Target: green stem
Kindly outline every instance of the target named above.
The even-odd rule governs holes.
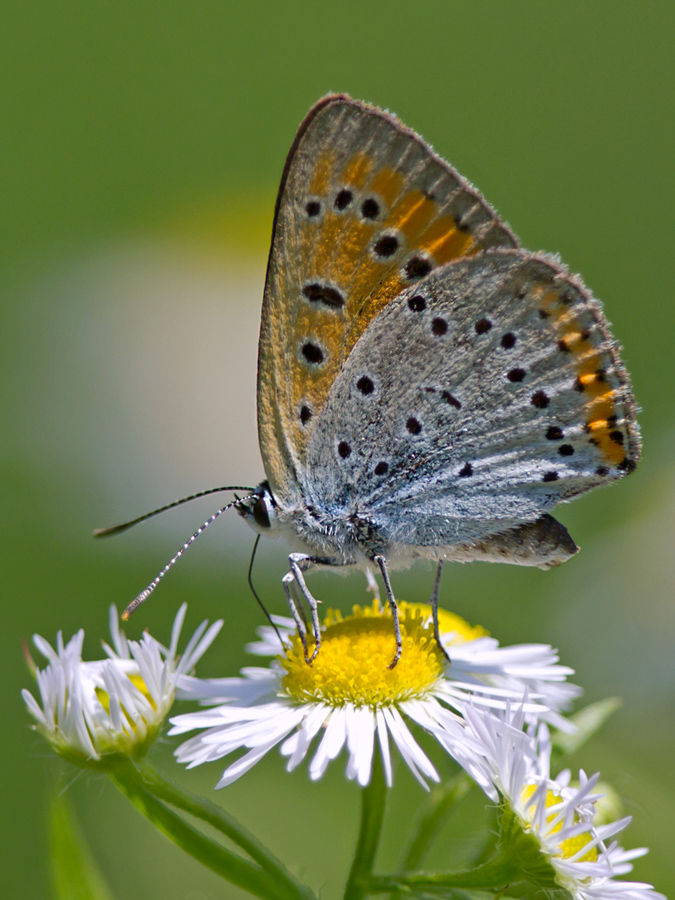
[[[132,764],[118,766],[109,772],[111,779],[139,810],[145,816],[170,839],[198,861],[231,883],[264,900],[297,900],[298,894],[289,894],[272,877],[257,866],[228,850],[202,834],[148,792],[143,786],[142,780]]]
[[[462,772],[449,782],[434,788],[424,810],[415,835],[409,847],[403,866],[403,871],[409,872],[418,868],[419,864],[453,806],[465,796],[473,786],[474,783],[469,776]]]
[[[220,807],[167,781],[145,762],[138,766],[143,788],[159,799],[209,824],[242,849],[291,896],[302,896],[309,900],[314,896],[310,890],[295,879],[285,866],[246,829]]]
[[[498,891],[503,889],[511,883],[522,879],[522,874],[518,868],[505,859],[499,858],[465,872],[441,874],[437,875],[393,876],[371,876],[364,884],[364,892],[370,894],[404,890],[442,892],[450,888],[470,888],[476,890]]]
[[[384,815],[386,798],[386,788],[379,748],[375,749],[370,783],[362,790],[361,805],[361,818],[360,829],[354,858],[345,889],[344,900],[361,900],[367,892],[364,884],[370,879],[380,839]]]

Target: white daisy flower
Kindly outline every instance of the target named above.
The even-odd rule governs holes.
[[[526,644],[503,647],[480,626],[471,626],[458,615],[439,608],[439,634],[452,663],[445,671],[446,677],[463,685],[472,684],[478,691],[481,685],[504,690],[508,696],[520,698],[526,694],[546,708],[538,716],[561,730],[571,731],[574,726],[559,713],[570,710],[573,701],[581,695],[582,689],[566,680],[575,670],[559,664],[557,652],[548,644]],[[283,651],[274,628],[266,626],[259,629],[261,640],[247,645],[248,651],[255,655],[274,656]],[[273,620],[286,646],[295,634],[295,624],[290,617],[273,616]],[[407,608],[419,610],[426,624],[431,622],[432,608],[427,604],[410,603]]]
[[[666,900],[651,885],[637,882],[617,881],[615,877],[632,871],[632,860],[646,854],[646,848],[626,851],[611,839],[630,823],[630,816],[609,823],[596,809],[603,795],[595,792],[599,776],[588,777],[581,769],[577,785],[572,785],[569,770],[564,771],[554,780],[549,773],[551,748],[546,724],[524,730],[525,719],[522,710],[489,713],[474,707],[467,707],[464,714],[469,729],[483,749],[477,756],[483,777],[478,779],[491,799],[501,799],[516,826],[508,835],[505,851],[510,860],[522,865],[524,877],[547,891],[562,887],[576,900]]]
[[[182,655],[178,657],[178,642],[186,611],[185,603],[175,618],[169,648],[165,647],[147,633],[138,641],[129,641],[120,630],[116,608],[110,608],[110,627],[113,647],[103,644],[108,659],[86,662],[81,659],[85,631],[81,630],[65,645],[59,631],[55,650],[39,635],[34,636],[34,644],[48,661],[46,668],[35,670],[41,704],[25,689],[22,694],[37,729],[60,755],[79,765],[105,768],[105,756],[121,753],[138,757],[143,755],[155,738],[173,703],[179,679],[193,669],[222,626],[221,620],[207,629],[208,623],[203,622],[189,641]]]
[[[306,758],[315,739],[319,742],[309,764],[310,779],[317,780],[346,746],[348,756],[347,777],[365,785],[369,783],[376,740],[380,748],[387,785],[392,783],[390,738],[417,779],[426,787],[426,780],[439,781],[438,773],[409,730],[405,718],[413,721],[435,736],[445,749],[477,779],[483,776],[475,754],[483,750],[467,732],[461,713],[469,700],[484,708],[503,708],[509,698],[521,701],[527,686],[527,661],[531,660],[531,682],[538,684],[558,683],[570,671],[555,665],[556,659],[549,648],[533,653],[530,648],[506,656],[501,666],[497,645],[488,637],[484,655],[467,653],[466,644],[485,639],[483,630],[472,628],[458,617],[451,617],[452,628],[444,627],[454,660],[450,668],[435,641],[427,607],[402,602],[399,607],[403,642],[403,655],[394,669],[389,669],[394,644],[389,610],[381,611],[377,602],[367,608],[355,606],[351,617],[329,610],[323,625],[321,650],[311,666],[305,662],[302,645],[290,621],[277,618],[284,647],[271,628],[262,629],[262,641],[251,646],[253,653],[277,655],[268,668],[242,669],[241,677],[211,680],[183,679],[181,695],[215,708],[173,717],[171,734],[202,731],[177,749],[176,758],[191,767],[224,757],[242,748],[249,751],[225,770],[217,788],[232,783],[279,743],[290,772]],[[528,715],[549,712],[538,693],[527,706]]]

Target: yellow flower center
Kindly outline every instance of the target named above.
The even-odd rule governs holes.
[[[151,696],[143,679],[140,675],[126,675],[134,685],[144,696],[148,701],[155,712],[157,708],[155,702]],[[96,687],[96,692],[97,698],[108,714],[110,713],[110,698],[108,693],[101,688]],[[127,710],[124,710],[126,715]]]
[[[575,855],[592,841],[592,837],[590,829],[560,842],[560,853],[555,855],[567,860]],[[597,861],[598,855],[596,846],[592,846],[584,855],[578,858],[576,862],[592,862]],[[546,794],[546,807],[549,808],[560,803],[562,799],[560,795],[549,789]],[[536,790],[536,785],[528,785],[523,789],[522,798],[525,806]],[[560,832],[564,824],[561,820],[550,829],[550,833]],[[527,807],[527,813],[530,823],[534,816],[536,805]],[[549,825],[555,818],[558,813],[552,813],[546,820]],[[581,821],[580,817],[575,813],[574,822],[575,824]]]
[[[388,668],[394,656],[395,640],[390,610],[381,611],[375,600],[369,607],[354,606],[352,615],[343,618],[339,611],[328,610],[323,625],[321,649],[310,667],[305,661],[302,645],[297,635],[293,637],[286,656],[279,659],[285,671],[281,684],[288,695],[300,702],[322,701],[334,706],[349,704],[374,708],[393,705],[407,699],[423,696],[433,689],[445,666],[445,658],[435,642],[432,624],[427,621],[431,613],[430,606],[400,602],[399,609],[402,643],[402,656],[393,670]],[[463,640],[471,639],[476,631],[457,617],[445,612],[442,632],[455,630]],[[308,640],[308,653],[312,651],[314,643]],[[452,627],[446,628],[446,615]]]
[[[459,616],[446,610],[438,608],[439,631],[441,635],[453,635],[446,643],[453,645],[457,645],[489,635],[488,631],[480,625],[472,626]],[[410,609],[419,610],[425,619],[432,617],[432,609],[429,604],[415,603],[404,603],[403,605]]]

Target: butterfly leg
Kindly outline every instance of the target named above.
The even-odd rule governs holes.
[[[388,668],[393,669],[399,661],[402,651],[402,642],[397,604],[392,589],[384,557],[380,556],[376,556],[372,559],[379,567],[382,575],[389,605],[392,615],[396,645],[396,651],[393,659]]]
[[[343,564],[329,558],[309,556],[301,553],[294,553],[289,556],[290,572],[283,578],[284,590],[303,644],[305,660],[310,665],[318,653],[321,645],[321,632],[318,611],[318,601],[313,597],[306,584],[303,573],[315,565],[340,565]],[[315,641],[315,647],[312,653],[308,658],[305,634],[307,630],[301,631],[299,622],[300,618],[297,608],[290,595],[290,585],[293,580],[299,589],[309,608]]]
[[[367,588],[366,590],[373,594],[374,598],[376,599],[381,611],[381,603],[379,586],[370,568],[366,568],[365,572],[367,583]]]
[[[316,559],[299,553],[289,555],[289,562],[292,576],[306,601],[309,608],[315,640],[315,647],[310,658],[308,658],[306,642],[303,642],[305,661],[310,665],[319,651],[321,644],[321,634],[318,613],[318,603],[309,590],[304,579],[303,570],[309,569]]]
[[[292,572],[288,572],[282,579],[282,584],[288,605],[295,623],[297,632],[300,638],[303,648],[305,661],[309,662],[308,658],[306,638],[306,626],[301,617],[291,591],[291,585],[295,579]]]
[[[439,561],[437,567],[435,579],[430,599],[430,603],[432,610],[434,633],[437,645],[449,664],[451,660],[441,641],[440,637],[438,615],[438,603],[443,561]]]

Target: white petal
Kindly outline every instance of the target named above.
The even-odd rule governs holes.
[[[193,669],[219,633],[224,623],[222,619],[215,621],[208,629],[195,648],[188,653],[187,647],[184,652],[177,668],[180,673]]]
[[[282,755],[290,757],[287,764],[287,770],[292,771],[305,757],[308,749],[313,739],[324,724],[331,712],[331,708],[323,704],[316,704],[309,712],[298,731],[286,740],[280,749]]]
[[[428,790],[428,786],[424,780],[423,775],[435,781],[441,781],[433,766],[414,739],[398,711],[392,707],[383,709],[383,714],[389,731],[402,756],[418,781]]]
[[[178,649],[178,642],[187,611],[187,603],[183,603],[179,609],[173,624],[169,649],[169,654],[172,658],[176,657]]]
[[[124,635],[120,630],[118,613],[114,604],[111,604],[109,611],[109,624],[114,650],[118,657],[128,659],[129,653],[126,639]]]
[[[349,758],[346,772],[348,779],[352,780],[355,778],[362,787],[369,783],[371,774],[373,750],[374,746],[375,718],[372,710],[366,707],[346,707],[347,733],[347,744],[349,752]]]
[[[338,756],[346,740],[346,718],[344,710],[340,708],[334,708],[327,724],[323,737],[309,767],[309,775],[312,780],[318,780],[324,773],[330,761]]]
[[[27,706],[29,711],[38,722],[43,725],[47,725],[47,721],[43,712],[39,705],[30,692],[26,689],[22,689],[22,696]]]
[[[270,742],[250,751],[226,769],[216,786],[217,789],[224,787],[232,783],[252,768],[267,752],[274,747],[277,741],[270,741]]]
[[[179,691],[178,695],[181,699],[198,700],[205,705],[232,702],[239,702],[245,705],[250,705],[257,702],[262,698],[269,697],[270,701],[276,695],[279,687],[279,677],[277,672],[262,668],[256,669],[250,668],[244,671],[245,677],[236,677],[217,679],[201,679],[181,674],[177,680]]]
[[[378,738],[382,756],[382,760],[386,785],[391,788],[393,781],[392,765],[387,726],[382,710],[378,709],[376,712],[376,719]]]

